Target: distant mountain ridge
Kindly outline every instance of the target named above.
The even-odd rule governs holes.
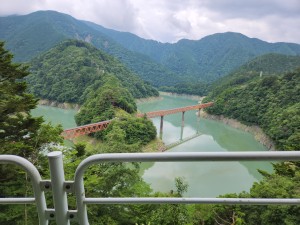
[[[40,11],[24,16],[12,16],[0,18],[0,39],[7,41],[7,47],[14,53],[17,60],[22,61],[27,61],[31,58],[52,47],[61,41],[67,39],[80,39],[88,42],[119,59],[129,68],[135,72],[143,79],[157,86],[173,86],[182,82],[211,82],[220,78],[228,74],[250,60],[258,56],[269,53],[277,53],[289,55],[300,55],[300,45],[289,43],[270,43],[254,38],[249,38],[242,34],[230,32],[210,35],[201,39],[196,41],[183,39],[174,44],[166,43],[161,43],[156,41],[143,39],[131,33],[115,31],[90,22],[77,20],[71,16],[53,11]]]
[[[0,39],[1,39],[6,41],[6,46],[14,54],[16,62],[17,61],[25,62],[46,51],[63,41],[69,39],[73,39],[82,40],[92,44],[96,47],[117,58],[142,78],[158,86],[159,84],[172,83],[174,84],[179,81],[175,78],[178,76],[167,69],[162,65],[155,62],[147,56],[136,52],[133,52],[125,48],[104,34],[88,26],[83,22],[72,17],[66,14],[60,13],[53,11],[38,11],[28,15],[22,16],[18,16],[0,17]],[[152,79],[147,79],[149,77]]]
[[[120,32],[105,28],[101,26],[90,23],[86,23],[110,37],[129,50],[137,52],[147,55],[157,62],[162,64],[174,72],[179,71],[184,74],[199,78],[201,78],[202,74],[205,81],[210,80],[210,76],[223,76],[231,72],[233,68],[237,68],[243,64],[257,56],[269,53],[274,53],[290,55],[300,55],[300,45],[292,43],[270,43],[254,38],[250,38],[242,34],[233,32],[219,33],[207,36],[199,40],[191,40],[183,39],[174,44],[157,42],[152,40],[146,40],[127,32]],[[205,71],[205,74],[198,73],[195,71]]]

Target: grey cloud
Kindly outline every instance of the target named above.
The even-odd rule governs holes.
[[[185,32],[190,32],[192,27],[189,21],[183,18],[177,17],[177,15],[176,14],[171,17],[170,18],[170,23],[175,27],[180,30],[184,31]]]
[[[45,1],[34,0],[28,1],[10,0],[1,0],[0,15],[1,16],[5,16],[17,14],[26,14],[36,10],[38,10],[40,9],[44,2]]]
[[[237,0],[205,0],[197,3],[197,1],[194,2],[196,5],[207,8],[209,10],[217,12],[222,16],[228,18],[234,18],[238,17],[256,19],[261,17],[265,17],[267,15],[274,15],[289,16],[287,17],[294,16],[300,16],[300,0],[251,0],[247,1]]]
[[[81,0],[28,0],[24,1],[18,0],[1,0],[0,16],[5,16],[13,14],[25,14],[39,10],[54,10],[69,14],[78,19],[82,19],[94,22],[109,28],[124,31],[132,32],[145,38],[149,38],[164,42],[175,42],[181,38],[194,39],[199,39],[205,36],[213,33],[231,31],[244,33],[245,35],[258,38],[269,41],[287,41],[300,43],[299,27],[300,21],[300,0],[184,0],[114,0],[91,0],[87,1]]]
[[[117,1],[105,0],[107,1],[102,1],[100,2],[94,1],[94,3],[90,8],[90,12],[92,12],[95,19],[101,21],[99,22],[103,22],[102,25],[107,25],[108,27],[120,30],[127,31],[131,31],[136,29],[137,24],[137,20],[136,10],[130,1],[125,0],[127,1],[121,0]]]

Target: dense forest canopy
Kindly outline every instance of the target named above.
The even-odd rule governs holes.
[[[268,135],[275,141],[277,150],[296,150],[300,149],[300,105],[299,101],[300,97],[300,68],[295,71],[278,76],[257,76],[256,78],[242,84],[228,87],[223,90],[216,95],[212,94],[206,98],[206,101],[211,100],[215,101],[213,107],[208,108],[207,112],[217,115],[223,115],[227,117],[237,119],[242,122],[249,125],[259,125],[265,132]]]
[[[102,85],[107,74],[113,74],[131,93],[136,98],[142,98],[152,96],[158,96],[158,92],[150,85],[144,82],[117,60],[99,50],[87,43],[75,40],[69,40],[62,43],[40,56],[32,60],[30,64],[31,75],[27,77],[27,81],[29,84],[29,90],[38,97],[60,102],[66,102],[82,104],[89,93],[94,91]]]
[[[35,118],[30,115],[30,111],[37,106],[37,100],[34,96],[26,92],[27,85],[23,80],[29,73],[27,67],[19,64],[12,63],[13,56],[8,51],[4,49],[4,43],[0,41],[0,91],[1,95],[0,102],[0,154],[11,154],[21,156],[27,158],[36,166],[40,165],[41,156],[40,153],[49,143],[62,143],[63,140],[60,134],[62,130],[61,126],[54,127],[50,124],[43,124],[43,120],[41,117]],[[10,166],[0,164],[0,175],[1,179],[0,186],[0,197],[9,196],[24,196],[33,195],[28,175],[17,166]],[[27,206],[20,205],[16,206],[0,205],[0,223],[9,225],[20,224],[24,224],[24,214],[31,218],[30,221],[37,223],[36,219],[34,206]],[[44,174],[45,170],[40,172]]]
[[[268,54],[260,56],[246,63],[228,75],[219,79],[211,84],[208,89],[209,95],[212,97],[218,94],[223,91],[227,88],[241,85],[251,80],[256,79],[261,76],[264,77],[272,75],[276,76],[281,75],[284,73],[291,72],[300,67],[300,56],[293,56],[271,53],[273,54]]]
[[[105,79],[103,85],[99,89],[94,92],[90,94],[87,100],[83,105],[78,113],[75,118],[78,125],[83,125],[96,122],[113,119],[116,115],[116,110],[121,109],[128,113],[132,113],[136,112],[137,108],[134,99],[128,90],[123,87],[118,79],[112,75],[108,75]]]

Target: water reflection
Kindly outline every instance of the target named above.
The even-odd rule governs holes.
[[[199,197],[214,197],[221,194],[245,191],[249,190],[253,183],[262,177],[257,171],[258,168],[271,172],[271,165],[267,162],[243,162],[163,162],[155,163],[149,169],[145,170],[143,177],[149,183],[154,190],[165,191],[169,191],[174,188],[174,178],[180,176],[185,177],[189,185],[188,196]],[[166,145],[179,141],[200,132],[202,135],[171,149],[172,152],[207,152],[212,151],[216,152],[233,151],[265,151],[266,149],[260,143],[256,142],[251,134],[230,127],[219,122],[198,118],[195,111],[185,112],[184,127],[182,125],[182,116],[180,113],[164,117],[163,132],[163,140]],[[157,102],[158,106],[153,103],[150,104],[152,111],[161,104],[166,109],[175,108],[174,98],[170,106],[168,105],[170,96],[161,102]],[[185,105],[180,98],[178,107],[195,104],[197,103],[190,100]],[[160,118],[156,118],[152,120],[158,130],[160,125]],[[147,112],[148,105],[146,103],[146,107],[138,106],[143,112]]]

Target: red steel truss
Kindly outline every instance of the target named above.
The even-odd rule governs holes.
[[[149,118],[159,117],[171,114],[174,114],[180,112],[184,112],[192,110],[198,110],[204,108],[211,107],[209,106],[213,105],[213,102],[211,102],[207,103],[201,104],[189,106],[178,108],[167,110],[153,111],[155,112],[141,113],[137,114],[137,117],[143,117],[146,113],[146,117]]]
[[[74,138],[91,133],[92,133],[106,129],[111,121],[112,120],[106,120],[108,121],[103,121],[96,123],[89,124],[69,129],[64,130],[61,135],[66,139],[70,139]],[[213,105],[213,102],[208,102],[210,103],[207,103],[195,105],[184,107],[166,110],[163,110],[145,113],[141,113],[137,114],[137,117],[142,117],[146,115],[147,118],[150,118],[159,117],[180,112],[184,112],[192,110],[199,110],[210,106]]]
[[[69,129],[63,131],[61,135],[65,138],[63,139],[70,139],[75,138],[79,136],[85,135],[91,133],[92,133],[106,129],[107,127],[111,121],[112,120],[106,120],[108,121],[103,121],[96,123],[89,124],[73,128]]]

